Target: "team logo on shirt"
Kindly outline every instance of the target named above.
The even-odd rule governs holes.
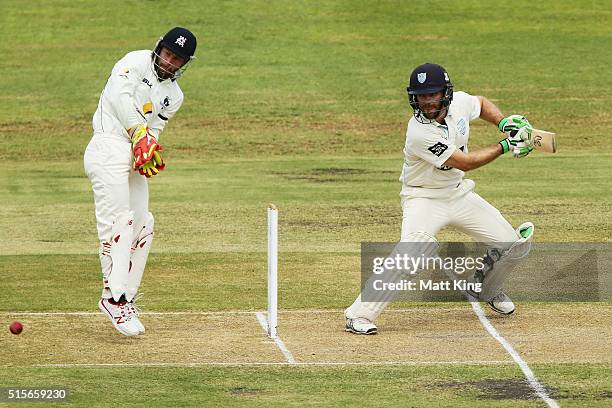
[[[467,128],[466,122],[464,118],[460,118],[460,119],[457,124],[457,130],[463,135],[465,135],[466,134]]]
[[[167,95],[161,102],[161,108],[163,109],[169,107],[170,103],[170,99]]]
[[[453,167],[446,165],[443,164],[442,166],[438,167],[439,170],[444,171],[448,171],[454,169]],[[465,148],[465,146],[462,146],[458,149],[461,150],[463,152]]]
[[[417,78],[418,82],[422,84],[426,81],[427,73],[425,72],[421,73],[418,73]]]
[[[427,149],[435,155],[439,157],[448,149],[448,145],[446,145],[440,142],[439,142],[434,145],[431,146]]]

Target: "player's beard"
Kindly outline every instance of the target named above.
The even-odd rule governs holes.
[[[439,123],[443,123],[443,120],[446,116],[448,108],[444,106],[443,107],[441,103],[440,106],[436,110],[429,112],[424,112],[423,110],[423,116],[429,120],[433,122],[433,121],[437,121]]]
[[[160,80],[164,80],[172,78],[175,76],[175,72],[181,67],[177,67],[177,69],[173,72],[169,71],[167,68],[163,68],[161,64],[160,63],[161,58],[160,56],[156,54],[155,59],[154,66],[156,74]]]
[[[162,68],[161,65],[158,64],[156,67],[156,72],[159,79],[164,80],[171,78],[174,74]]]

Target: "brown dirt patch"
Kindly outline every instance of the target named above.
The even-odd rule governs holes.
[[[371,178],[384,176],[395,175],[399,172],[395,171],[387,171],[383,170],[379,171],[375,171],[357,168],[339,168],[332,167],[328,168],[315,168],[307,171],[285,172],[276,172],[275,175],[282,177],[288,180],[300,180],[320,183],[333,182],[363,182],[365,178]]]
[[[533,390],[527,381],[516,379],[492,379],[488,380],[465,382],[450,382],[434,384],[432,387],[446,389],[470,389],[478,391],[477,399],[482,400],[538,400],[540,398]],[[547,389],[549,395],[555,395],[554,391]]]

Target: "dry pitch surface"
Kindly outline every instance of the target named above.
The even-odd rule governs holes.
[[[0,356],[0,365],[6,367],[95,365],[157,365],[161,366],[287,364],[322,365],[351,365],[514,364],[510,356],[493,337],[487,333],[467,303],[454,303],[447,306],[388,310],[379,319],[380,334],[375,336],[358,336],[343,332],[343,313],[338,310],[313,311],[299,310],[281,312],[279,316],[279,335],[293,361],[280,351],[276,343],[266,336],[254,312],[210,312],[144,313],[142,319],[148,329],[144,335],[127,339],[113,330],[110,323],[102,314],[94,312],[72,313],[2,313],[2,321],[19,320],[24,323],[25,330],[20,336],[3,335],[3,352]],[[610,340],[612,336],[612,316],[609,306],[588,304],[525,304],[519,306],[516,315],[502,318],[487,310],[486,315],[499,332],[528,363],[612,363]],[[120,345],[122,353],[118,355],[115,347]]]

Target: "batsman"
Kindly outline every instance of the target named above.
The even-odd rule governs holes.
[[[484,96],[474,96],[464,92],[453,92],[453,86],[447,71],[439,65],[427,63],[416,67],[412,73],[407,91],[413,114],[407,126],[403,168],[400,178],[402,189],[400,194],[403,213],[401,232],[401,242],[418,242],[432,249],[437,245],[436,234],[446,226],[452,226],[469,235],[477,242],[492,243],[485,257],[486,267],[476,275],[488,290],[476,295],[480,300],[486,301],[493,310],[503,315],[512,314],[516,307],[503,290],[498,270],[508,268],[528,253],[534,230],[533,224],[528,222],[514,229],[498,210],[474,191],[475,182],[464,178],[465,173],[485,165],[506,153],[510,153],[516,158],[524,158],[534,149],[531,140],[531,125],[523,115],[504,116],[498,107]],[[376,334],[378,329],[374,322],[392,299],[393,292],[380,292],[374,297],[361,294],[345,312],[347,331],[359,334]],[[478,117],[496,126],[504,136],[498,143],[472,152],[468,149],[471,122]],[[495,284],[487,286],[487,281]]]
[[[159,39],[153,51],[149,50],[134,51],[127,54],[115,64],[100,97],[97,109],[93,117],[93,135],[84,153],[84,167],[93,189],[98,236],[100,243],[99,255],[102,273],[103,285],[99,308],[111,321],[116,330],[126,336],[134,336],[145,332],[145,327],[140,320],[135,298],[143,276],[154,233],[154,219],[149,209],[148,178],[156,175],[165,168],[162,147],[159,143],[159,138],[167,123],[176,113],[183,103],[183,94],[177,81],[194,58],[197,42],[193,33],[183,27],[175,27]]]

